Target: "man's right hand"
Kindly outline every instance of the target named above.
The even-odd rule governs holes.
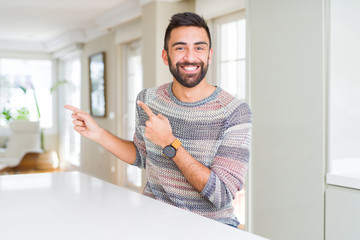
[[[73,106],[69,105],[66,105],[63,107],[73,112],[72,114],[74,129],[76,131],[81,135],[90,139],[93,140],[97,141],[99,139],[101,132],[102,128],[100,128],[93,118],[87,113]]]
[[[72,115],[73,120],[74,128],[77,132],[83,136],[95,141],[96,142],[101,145],[121,160],[125,162],[130,164],[134,164],[136,160],[136,155],[137,153],[136,148],[133,142],[119,138],[109,132],[98,126],[94,119],[87,113],[75,107],[68,105],[63,106],[69,110],[73,112]]]

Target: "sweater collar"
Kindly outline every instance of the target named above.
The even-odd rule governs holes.
[[[167,87],[167,91],[170,97],[176,104],[187,107],[195,107],[203,105],[212,101],[218,96],[222,89],[221,88],[221,87],[216,86],[216,88],[214,92],[209,96],[199,101],[193,102],[183,102],[178,99],[173,93],[172,88],[172,83],[173,82],[169,83]]]

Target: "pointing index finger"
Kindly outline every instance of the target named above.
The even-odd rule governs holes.
[[[84,112],[82,110],[70,105],[66,105],[63,107],[75,113],[82,112]]]
[[[138,100],[137,103],[145,112],[149,117],[150,118],[155,116],[155,115],[149,107],[144,103]]]

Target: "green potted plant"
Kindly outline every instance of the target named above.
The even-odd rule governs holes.
[[[29,119],[30,112],[29,111],[26,107],[22,107],[14,112],[13,114],[9,109],[4,108],[1,114],[2,114],[3,119],[7,122],[9,126],[12,131],[27,131],[27,130],[36,128],[37,130],[39,127],[39,122],[30,122]]]
[[[13,113],[11,113],[10,109],[8,109],[4,108],[1,114],[2,114],[2,116],[5,120],[8,124],[9,123],[14,120],[29,120],[29,114],[30,114],[29,110],[25,107],[22,108],[17,110],[15,114]]]

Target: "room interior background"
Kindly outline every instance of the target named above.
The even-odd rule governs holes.
[[[129,1],[95,19],[99,29],[84,31],[74,29],[46,43],[8,41],[1,39],[0,59],[12,58],[50,60],[52,64],[52,83],[64,79],[72,83],[53,94],[51,103],[53,127],[45,130],[45,148],[57,151],[65,170],[78,170],[109,182],[141,191],[145,174],[123,164],[98,145],[73,133],[71,129],[70,113],[63,109],[64,103],[70,103],[90,112],[89,56],[102,52],[106,52],[106,117],[95,118],[100,125],[119,136],[130,138],[134,95],[139,89],[160,85],[172,79],[167,67],[162,63],[161,56],[164,30],[171,15],[176,12],[195,11],[207,20],[217,41],[221,42],[220,25],[229,21],[246,22],[245,39],[245,56],[236,56],[236,67],[244,74],[241,95],[250,105],[253,113],[253,138],[250,169],[246,186],[246,205],[245,224],[248,231],[272,239],[357,239],[360,234],[358,227],[360,212],[358,204],[360,198],[359,185],[340,181],[330,181],[339,171],[354,181],[359,178],[359,171],[354,171],[359,162],[358,141],[359,106],[357,97],[360,88],[356,63],[359,50],[357,43],[360,37],[355,23],[360,21],[355,10],[360,8],[356,0],[307,0],[303,1],[263,0],[230,0],[219,2],[215,0],[167,1]],[[219,55],[216,61],[209,71],[209,80],[214,84],[227,84],[218,82],[221,63]],[[351,169],[350,173],[336,167],[338,162],[346,164],[341,169]],[[1,129],[2,135],[9,134],[6,129]]]

